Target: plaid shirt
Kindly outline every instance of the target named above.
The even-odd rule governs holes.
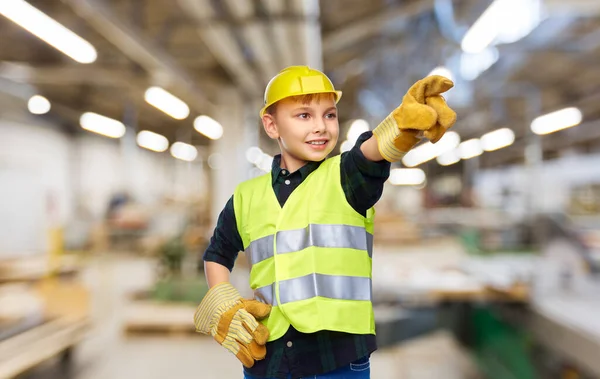
[[[284,336],[267,344],[267,357],[263,360],[257,361],[253,367],[245,370],[249,375],[262,378],[287,378],[289,373],[295,378],[318,375],[334,370],[369,355],[377,348],[375,335],[358,335],[329,331],[321,331],[310,334],[304,334],[290,327]],[[341,155],[341,183],[348,203],[358,212],[363,215],[379,200],[390,171],[390,165],[387,161],[373,162],[365,158],[360,149],[361,144],[372,136],[372,132],[365,132],[359,138],[355,146],[349,151]],[[204,256],[204,260],[218,263],[226,267],[231,271],[239,251],[243,250],[242,240],[237,229],[232,196],[219,216],[216,228]],[[298,185],[320,166],[321,162],[310,162],[293,173],[279,167],[281,158],[279,154],[274,160],[271,173],[273,189],[282,207],[290,195]]]

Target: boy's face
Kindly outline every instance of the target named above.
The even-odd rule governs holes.
[[[304,103],[292,98],[287,98],[278,102],[275,114],[263,116],[263,123],[268,136],[279,141],[282,152],[282,157],[286,162],[289,170],[293,171],[308,161],[320,161],[326,158],[336,145],[339,134],[339,128],[336,105],[332,96],[314,97],[309,103]],[[298,165],[298,167],[288,167],[291,165]]]

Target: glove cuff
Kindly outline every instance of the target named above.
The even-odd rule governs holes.
[[[389,162],[396,162],[403,158],[406,152],[401,151],[395,146],[394,141],[399,137],[400,133],[399,127],[392,113],[391,113],[372,131],[376,138],[379,152],[384,159]]]
[[[205,334],[210,334],[212,329],[217,323],[219,319],[225,312],[236,304],[242,298],[238,291],[228,282],[223,282],[211,288],[207,293],[198,307],[194,315],[194,322],[196,329],[196,331]]]

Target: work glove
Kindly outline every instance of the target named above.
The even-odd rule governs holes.
[[[246,300],[242,298],[237,290],[228,282],[223,282],[213,287],[209,290],[196,310],[194,317],[194,322],[197,332],[211,335],[220,344],[235,355],[246,368],[253,367],[255,360],[265,359],[266,351],[265,345],[268,339],[269,333],[267,328],[257,321],[268,316],[271,310],[271,306],[256,300]]]
[[[415,145],[424,137],[435,143],[441,139],[444,134],[456,121],[456,114],[446,103],[441,94],[447,91],[453,87],[453,82],[443,76],[433,75],[418,81],[406,93],[401,104],[393,111],[374,129],[373,133],[377,139],[379,152],[385,160],[392,162],[398,161]]]

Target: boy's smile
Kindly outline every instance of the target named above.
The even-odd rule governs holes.
[[[329,140],[327,139],[313,139],[315,140],[308,141],[307,144],[309,144],[311,147],[312,148],[316,150],[323,150],[327,148]]]

